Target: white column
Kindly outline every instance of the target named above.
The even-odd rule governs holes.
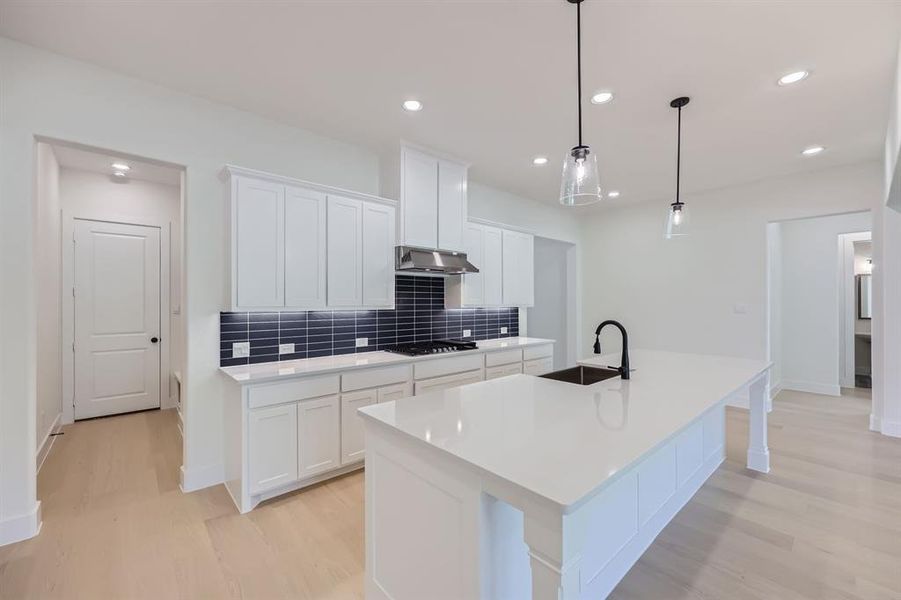
[[[580,570],[581,556],[578,532],[572,531],[567,535],[564,515],[555,515],[541,511],[541,515],[525,513],[524,518],[524,540],[528,548],[531,569],[532,585],[532,600],[577,600],[580,596]]]
[[[767,474],[770,470],[769,453],[767,442],[767,432],[768,382],[769,371],[751,383],[749,387],[749,441],[747,457],[747,468]]]

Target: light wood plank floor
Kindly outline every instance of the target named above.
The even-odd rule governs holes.
[[[75,424],[58,440],[39,476],[39,496],[43,501],[44,530],[38,538],[0,549],[0,598],[314,598],[362,598],[363,544],[363,475],[358,473],[268,502],[246,516],[239,516],[222,486],[187,495],[179,492],[176,473],[182,457],[173,411],[135,414]],[[901,599],[901,441],[867,432],[869,398],[851,394],[838,398],[783,392],[769,421],[773,472],[760,476],[744,469],[746,412],[730,410],[728,414],[728,460],[660,536],[614,592],[615,599]]]

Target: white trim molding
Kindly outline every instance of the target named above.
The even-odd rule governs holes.
[[[782,389],[816,394],[834,396],[841,396],[841,387],[837,384],[831,384],[815,382],[799,381],[785,380],[781,383]]]
[[[26,513],[0,520],[0,546],[10,544],[28,539],[37,536],[40,532],[42,523],[41,516],[41,502],[37,500],[32,510]]]
[[[883,435],[891,437],[901,438],[901,421],[882,419],[880,421],[880,431]]]
[[[225,468],[223,463],[220,463],[187,470],[183,464],[180,468],[180,487],[183,493],[187,493],[224,483],[224,478]]]
[[[58,413],[55,418],[45,437],[41,442],[36,452],[36,472],[39,473],[42,466],[47,456],[48,456],[56,438],[55,434],[59,433],[62,427],[60,422],[62,417],[62,413]]]

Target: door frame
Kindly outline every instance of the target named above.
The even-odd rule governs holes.
[[[855,351],[857,312],[853,310],[856,304],[856,279],[854,271],[854,242],[872,240],[872,231],[866,232],[843,233],[838,235],[839,320],[840,344],[839,354],[840,358],[839,371],[840,386],[850,388],[856,387]]]
[[[170,349],[171,338],[170,313],[170,262],[171,228],[169,222],[150,218],[137,218],[115,215],[100,215],[62,210],[61,300],[62,320],[61,342],[62,366],[62,424],[70,424],[74,422],[74,298],[72,291],[74,284],[74,266],[75,262],[74,239],[75,220],[82,220],[159,228],[160,235],[160,409],[174,408],[171,396]]]

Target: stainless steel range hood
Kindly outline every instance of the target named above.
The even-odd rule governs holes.
[[[396,272],[418,272],[451,275],[474,273],[478,273],[479,269],[467,261],[467,254],[460,252],[453,252],[406,246],[397,246],[395,250],[396,264]]]

